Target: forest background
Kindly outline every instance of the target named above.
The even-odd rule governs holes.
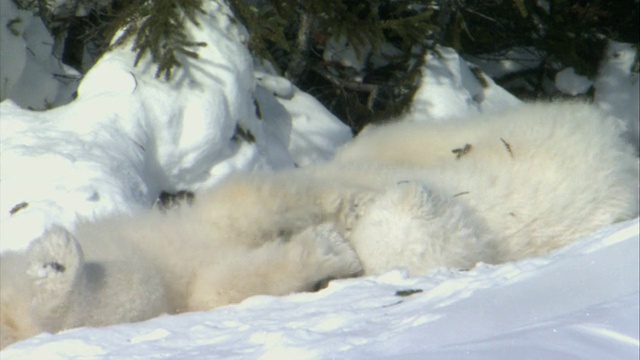
[[[472,70],[481,83],[487,75],[511,93],[524,100],[568,97],[593,98],[593,86],[586,85],[579,93],[567,93],[557,88],[555,79],[559,72],[568,70],[588,80],[596,76],[608,42],[614,41],[638,45],[638,0],[595,1],[561,0],[379,0],[363,1],[341,0],[228,0],[236,20],[248,29],[247,45],[254,55],[256,67],[286,78],[302,90],[312,95],[356,133],[370,122],[378,122],[399,115],[407,108],[419,84],[420,72],[428,51],[437,54],[439,46],[451,47],[473,65]],[[186,22],[196,23],[195,14],[202,11],[202,0],[76,0],[72,1],[36,0],[11,0],[20,8],[32,11],[40,17],[54,38],[58,58],[84,75],[104,52],[133,40],[133,48],[139,59],[149,54],[157,66],[156,75],[160,81],[169,79],[175,67],[181,66],[184,59],[198,60],[198,49],[209,44],[189,37],[184,30]],[[507,62],[513,66],[492,69],[491,64]],[[637,57],[632,70],[638,72]]]

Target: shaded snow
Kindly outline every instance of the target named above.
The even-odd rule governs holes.
[[[555,80],[555,85],[558,90],[565,94],[573,96],[586,93],[590,89],[593,84],[593,82],[586,77],[576,73],[574,68],[568,67],[556,73]]]
[[[594,85],[596,89],[595,96],[595,103],[608,112],[619,118],[624,120],[628,127],[627,136],[628,140],[635,145],[637,152],[640,148],[640,75],[631,71],[636,58],[636,50],[632,45],[610,41],[608,45],[605,58],[602,63]]]
[[[0,100],[12,99],[22,107],[40,110],[67,103],[72,100],[72,96],[80,76],[78,72],[65,65],[55,56],[53,47],[54,41],[39,17],[28,11],[19,10],[12,1],[0,1],[0,41],[2,49],[0,53]]]
[[[291,158],[297,166],[306,166],[326,161],[333,157],[337,148],[352,138],[351,131],[348,127],[321,105],[318,100],[297,88],[286,79],[262,72],[255,72],[258,83],[255,96],[264,119],[270,123],[270,127],[279,141],[286,145]]]
[[[532,47],[516,47],[494,54],[489,54],[482,56],[468,56],[467,60],[480,67],[486,74],[492,78],[500,78],[509,74],[516,73],[525,70],[539,67],[542,61],[543,54],[538,50]]]
[[[493,80],[480,72],[474,73],[467,63],[452,49],[448,48],[438,47],[436,51],[428,53],[422,73],[421,83],[411,106],[411,112],[406,118],[416,121],[441,121],[450,118],[471,115],[487,111],[493,111],[519,105],[520,101],[508,92],[496,85]]]

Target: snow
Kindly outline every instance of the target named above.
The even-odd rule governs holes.
[[[438,47],[436,51],[427,54],[423,71],[421,83],[415,95],[410,114],[405,118],[415,121],[442,121],[448,118],[470,115],[488,111],[499,110],[518,105],[520,101],[503,89],[496,85],[492,79],[480,72],[474,73],[471,68],[453,49]]]
[[[538,67],[542,61],[542,55],[539,50],[532,47],[516,47],[499,53],[485,55],[480,57],[474,56],[468,56],[467,60],[480,67],[486,74],[492,78],[500,78],[506,75],[517,72]]]
[[[171,82],[154,79],[155,68],[148,61],[132,67],[134,55],[124,46],[104,56],[81,81],[77,98],[64,106],[70,88],[52,82],[52,74],[67,69],[48,67],[56,63],[53,48],[44,47],[30,55],[35,40],[49,36],[33,15],[16,9],[10,1],[2,1],[0,19],[2,98],[0,112],[0,251],[22,250],[51,223],[72,228],[78,218],[92,218],[149,207],[161,190],[196,190],[211,186],[232,172],[307,166],[330,159],[335,149],[351,137],[350,131],[313,98],[273,73],[255,65],[244,45],[247,33],[231,21],[227,7],[208,1],[199,27],[190,27],[192,38],[207,42],[196,62],[186,58]],[[256,296],[237,304],[205,312],[163,316],[140,323],[70,330],[56,335],[41,334],[0,351],[1,359],[96,359],[345,358],[354,359],[375,358],[518,359],[548,358],[637,359],[639,355],[639,225],[637,219],[611,226],[546,256],[495,266],[481,264],[469,271],[439,269],[424,277],[410,277],[398,270],[380,276],[334,281],[323,291],[278,297]],[[406,121],[444,121],[448,118],[519,105],[519,101],[449,49],[442,48],[428,57],[423,70],[423,80]],[[598,104],[637,129],[638,83],[628,64],[635,50],[624,44],[613,43],[594,85]],[[21,17],[19,36],[8,32],[9,21]],[[44,109],[46,103],[58,106],[46,111],[31,111],[28,107]],[[571,87],[561,76],[560,84]]]
[[[327,42],[326,47],[323,53],[323,60],[327,62],[337,62],[346,67],[352,68],[357,72],[364,70],[366,66],[366,55],[372,51],[371,45],[366,45],[361,48],[357,49],[349,45],[346,37],[342,36],[338,38],[331,37]]]
[[[298,89],[286,79],[256,70],[256,77],[259,85],[254,94],[259,104],[260,110],[272,125],[269,129],[277,129],[276,134],[280,134],[280,139],[284,144],[288,144],[287,149],[295,164],[302,167],[326,161],[332,158],[336,148],[352,139],[351,131],[312,96]]]
[[[602,63],[594,85],[596,89],[595,102],[603,109],[624,120],[627,126],[627,137],[635,146],[637,151],[640,150],[640,83],[639,74],[631,71],[636,59],[636,50],[632,45],[610,41],[607,49],[606,56]]]
[[[0,23],[2,27],[0,34],[0,41],[2,48],[0,56],[0,100],[13,99],[22,107],[40,110],[66,103],[72,100],[72,94],[81,75],[71,68],[63,64],[53,53],[53,47],[54,41],[39,18],[28,11],[19,10],[12,1],[0,1]]]
[[[555,80],[555,84],[557,89],[563,93],[573,96],[586,93],[593,84],[594,83],[585,76],[578,75],[573,67],[568,67],[556,73]]]

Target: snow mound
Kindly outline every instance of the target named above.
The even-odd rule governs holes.
[[[418,90],[414,96],[410,112],[407,118],[414,121],[443,121],[450,118],[461,117],[476,114],[483,112],[499,110],[519,105],[520,101],[512,95],[500,87],[477,67],[472,67],[451,48],[438,47],[435,51],[428,52],[422,72],[422,79]]]

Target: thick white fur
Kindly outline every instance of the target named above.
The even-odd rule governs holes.
[[[316,167],[279,173],[235,176],[196,198],[195,203],[165,214],[155,212],[80,224],[73,235],[56,227],[34,242],[27,255],[3,256],[1,265],[14,270],[2,275],[1,314],[2,346],[35,333],[85,325],[98,325],[140,320],[163,313],[202,310],[242,300],[254,294],[281,294],[312,289],[318,281],[364,273],[377,274],[400,266],[421,275],[438,266],[470,268],[479,262],[497,263],[542,254],[562,246],[605,225],[638,215],[638,158],[623,140],[621,124],[585,104],[534,104],[504,112],[437,124],[396,123],[369,129],[340,151],[335,161]]]
[[[370,129],[342,150],[332,166],[370,163],[392,172],[395,179],[417,180],[425,190],[408,203],[389,193],[376,201],[376,211],[368,211],[350,238],[367,271],[376,273],[407,264],[428,264],[434,249],[447,245],[464,254],[466,249],[452,244],[464,244],[474,239],[484,245],[488,240],[496,249],[494,261],[508,261],[543,254],[590,233],[602,226],[638,215],[638,157],[621,136],[624,130],[621,123],[584,104],[563,103],[559,104],[529,104],[505,112],[435,124],[398,123]],[[430,205],[420,206],[428,215],[412,219],[400,218],[395,208],[421,201],[420,196],[433,199]],[[426,255],[419,257],[420,252],[386,252],[389,247],[416,247]],[[416,229],[421,226],[428,229],[415,235],[397,236],[402,228]],[[468,152],[458,158],[451,150],[464,148],[467,143],[471,146]],[[402,174],[397,168],[420,169],[421,174]],[[409,266],[414,272],[422,273],[431,266]],[[461,212],[477,216],[468,217]]]
[[[278,201],[276,196],[281,184],[272,190],[269,185],[259,187],[252,181],[233,180],[221,185],[213,191],[200,195],[195,203],[164,214],[156,210],[132,216],[118,216],[93,223],[79,223],[73,234],[62,228],[53,228],[32,243],[26,254],[5,254],[0,260],[2,266],[0,336],[2,347],[43,331],[53,332],[81,326],[96,326],[144,320],[165,313],[205,310],[239,301],[256,294],[284,295],[289,293],[314,290],[316,285],[330,279],[360,275],[362,269],[356,254],[332,223],[320,221],[321,213],[307,208],[303,201]]]

